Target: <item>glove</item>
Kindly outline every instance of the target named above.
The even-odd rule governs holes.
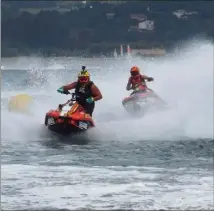
[[[154,78],[150,77],[151,78],[148,78],[149,83],[150,81],[154,81]]]
[[[90,97],[86,99],[86,102],[89,103],[89,104],[94,102],[94,98],[92,97]]]
[[[61,87],[56,91],[62,94],[64,94],[64,91],[63,87]]]
[[[56,91],[62,94],[69,94],[69,91],[67,90],[65,91],[63,87],[61,87]]]

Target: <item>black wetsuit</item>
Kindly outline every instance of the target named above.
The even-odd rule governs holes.
[[[85,85],[82,85],[78,82],[75,89],[76,99],[77,102],[84,107],[85,111],[92,116],[92,114],[94,110],[95,104],[94,102],[90,103],[88,103],[87,104],[86,99],[92,97],[91,87],[93,84],[93,82],[91,81]]]

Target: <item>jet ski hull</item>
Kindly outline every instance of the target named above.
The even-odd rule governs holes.
[[[59,109],[55,110],[51,110],[46,114],[45,119],[45,124],[49,130],[56,133],[60,135],[67,136],[73,135],[75,134],[84,132],[91,128],[95,126],[95,125],[90,115],[85,113],[85,112],[82,107],[78,104],[74,104],[67,109],[69,110],[63,111],[63,107]]]
[[[123,99],[122,104],[126,111],[132,115],[142,116],[145,115],[150,109],[150,111],[156,109],[160,106],[160,100],[158,100],[156,96],[150,91],[148,92],[140,92],[130,95],[130,96]]]
[[[59,119],[56,119],[51,118],[47,116],[47,120],[46,120],[45,124],[49,130],[56,133],[60,135],[67,136],[74,134],[81,133],[79,132],[84,132],[91,127],[91,124],[85,121],[77,121],[73,124],[69,123],[69,122],[73,121],[69,119],[64,119],[63,122],[59,123],[57,123],[56,124],[57,120],[59,121]],[[84,128],[79,126],[84,125]],[[55,123],[49,123],[52,121],[52,122],[54,121]],[[62,120],[61,118],[60,120]]]

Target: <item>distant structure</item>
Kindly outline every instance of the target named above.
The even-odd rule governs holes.
[[[152,49],[132,49],[132,55],[135,56],[151,57],[155,57],[164,56],[166,54],[166,50],[164,49],[158,48],[154,48]]]
[[[127,56],[130,57],[132,54],[132,52],[129,44],[128,43],[126,50],[126,52],[124,52],[124,50],[123,45],[120,45],[120,53],[118,56],[117,51],[118,50],[114,49],[114,53],[113,54],[115,58]]]
[[[112,4],[116,5],[125,3],[128,1],[118,1],[112,0],[109,0],[105,1],[101,1],[98,3],[105,4]],[[86,2],[87,2],[87,1],[86,0]]]

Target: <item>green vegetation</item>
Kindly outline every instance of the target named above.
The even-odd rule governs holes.
[[[41,54],[44,56],[63,56],[67,55],[71,56],[78,55],[87,56],[113,53],[114,48],[119,49],[120,44],[129,44],[133,48],[145,48],[162,47],[169,49],[179,41],[185,40],[197,35],[213,39],[214,13],[213,1],[188,1],[176,2],[172,1],[160,2],[159,1],[149,2],[144,1],[140,2],[131,1],[121,4],[105,4],[98,1],[93,1],[83,4],[80,2],[65,2],[48,1],[44,2],[40,1],[19,1],[15,2],[2,2],[2,57],[18,56],[22,55]],[[144,30],[141,32],[127,30],[132,26],[138,26],[138,21],[130,18],[130,15],[136,13],[142,13],[147,16],[147,19],[154,21],[154,30]],[[188,15],[187,18],[179,19],[172,13],[176,10],[184,10],[187,12],[197,12],[197,14]],[[113,19],[108,19],[106,13],[115,13]],[[68,12],[64,12],[66,8]],[[72,7],[74,9],[69,11]]]

